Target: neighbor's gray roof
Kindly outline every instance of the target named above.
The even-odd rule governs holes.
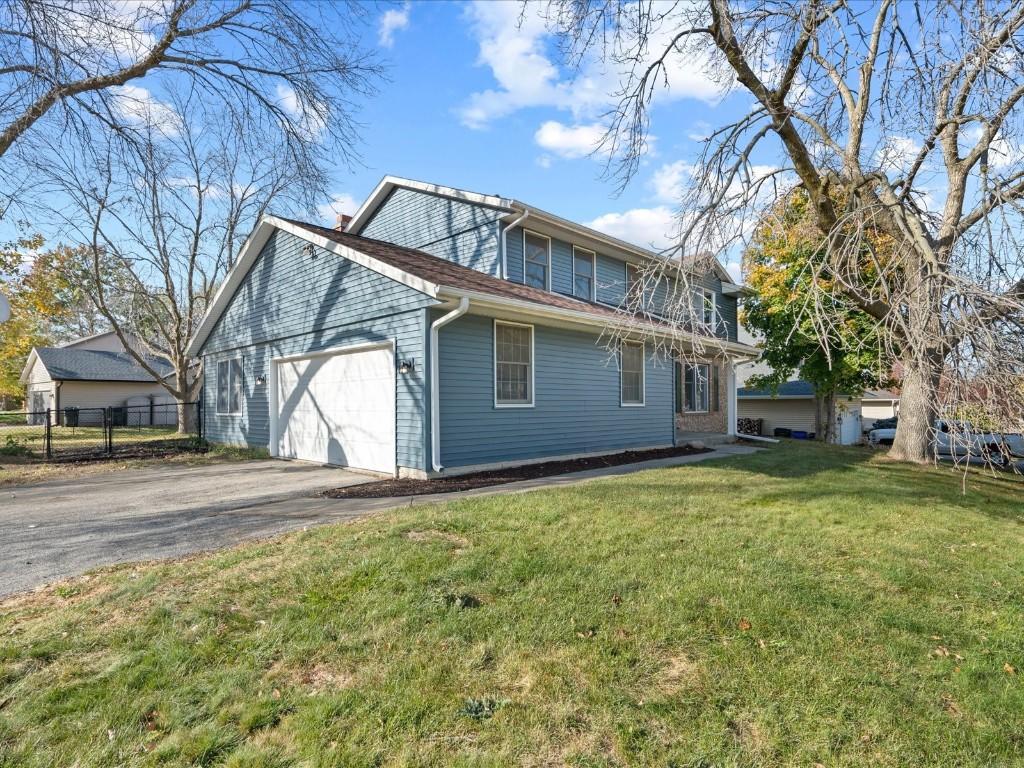
[[[814,387],[807,381],[799,380],[785,382],[779,386],[777,393],[772,393],[770,389],[747,387],[737,389],[737,397],[742,398],[758,399],[776,397],[803,398],[814,398]],[[862,399],[879,400],[899,399],[899,395],[889,390],[881,389],[877,390],[868,390],[863,393]]]
[[[53,380],[149,382],[153,382],[154,378],[133,359],[128,354],[96,350],[83,350],[72,348],[35,348],[37,355]],[[173,367],[165,360],[154,358],[148,358],[149,364],[163,376],[173,373]]]
[[[767,398],[774,397],[809,398],[814,397],[814,388],[808,381],[788,381],[781,384],[775,393],[766,388],[762,389],[747,387],[739,388],[736,395],[740,398]]]

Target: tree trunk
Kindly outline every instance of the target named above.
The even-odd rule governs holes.
[[[931,441],[933,422],[935,418],[935,394],[937,386],[937,375],[931,371],[928,363],[920,361],[904,361],[904,376],[899,407],[899,415],[894,443],[889,455],[898,460],[919,463],[926,463],[932,459]]]
[[[177,414],[178,434],[184,435],[191,434],[197,434],[198,425],[197,412],[197,405],[193,402],[184,402],[180,400],[177,403]]]
[[[828,443],[835,442],[835,392],[824,394],[816,393],[815,398],[815,440]]]

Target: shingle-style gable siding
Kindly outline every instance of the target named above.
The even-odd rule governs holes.
[[[360,231],[360,235],[420,250],[494,276],[500,275],[498,238],[500,211],[465,201],[459,201],[405,188],[395,188]]]
[[[256,385],[256,377],[269,375],[272,358],[367,342],[394,340],[397,360],[416,360],[415,372],[397,377],[397,449],[399,466],[423,469],[425,448],[424,391],[425,308],[436,302],[426,295],[325,250],[314,246],[288,233],[276,231],[267,242],[201,351],[204,361],[204,426],[207,437],[216,442],[264,447],[269,445],[269,385]],[[241,415],[216,415],[216,362],[239,356],[243,359],[244,405]]]
[[[641,408],[620,406],[620,377],[616,362],[594,333],[535,325],[535,406],[531,408],[498,408],[494,407],[493,319],[468,314],[440,330],[440,389],[442,461],[448,467],[529,459],[552,455],[587,453],[673,443],[673,366],[659,365],[649,358],[646,367],[646,405]]]

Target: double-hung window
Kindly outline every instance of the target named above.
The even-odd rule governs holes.
[[[573,295],[578,298],[589,301],[594,300],[595,272],[596,257],[595,253],[581,248],[573,247]]]
[[[494,326],[495,372],[495,405],[499,407],[528,407],[533,405],[534,390],[533,371],[533,327],[529,325],[515,324],[495,321]]]
[[[644,346],[642,342],[623,342],[620,351],[620,405],[625,406],[643,406],[645,401],[644,362]]]
[[[550,258],[550,239],[546,237],[524,230],[524,283],[529,286],[547,290],[549,286]]]
[[[216,390],[217,394],[216,407],[216,413],[228,415],[241,413],[241,407],[243,384],[242,364],[240,357],[217,362],[217,373]]]
[[[642,271],[640,267],[632,264],[627,263],[625,267],[626,281],[626,288],[627,306],[631,309],[638,309],[643,308],[644,300],[644,288]]]
[[[717,324],[717,310],[715,293],[703,288],[695,288],[693,292],[693,306],[694,316],[700,321],[704,328],[713,332]]]
[[[684,375],[683,385],[684,391],[684,411],[694,413],[701,413],[710,411],[710,366],[704,362],[700,364],[687,364],[683,365]]]

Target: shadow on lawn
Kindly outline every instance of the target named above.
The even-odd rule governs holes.
[[[755,508],[760,505],[807,504],[845,500],[867,507],[934,505],[945,507],[952,511],[978,512],[993,517],[1024,523],[1024,482],[1017,476],[1000,473],[994,476],[982,468],[971,468],[964,493],[962,472],[950,466],[922,467],[891,461],[867,448],[828,446],[818,444],[787,442],[756,454],[728,457],[695,467],[735,472],[735,486],[744,506]],[[637,493],[653,491],[678,495],[682,505],[689,496],[722,494],[722,482],[704,482],[698,472],[680,481],[679,475],[646,481],[635,488]],[[766,476],[774,480],[797,480],[801,482],[782,484],[764,480]],[[690,468],[682,467],[677,471],[690,473]]]

